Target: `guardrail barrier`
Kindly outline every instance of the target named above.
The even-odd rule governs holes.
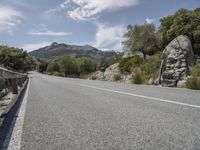
[[[4,83],[4,87],[6,91],[8,89],[6,88],[10,85],[8,84],[11,84],[11,90],[13,94],[18,94],[18,86],[21,87],[22,87],[24,82],[28,79],[28,74],[19,73],[17,72],[11,71],[7,69],[0,67],[0,80],[5,80]]]

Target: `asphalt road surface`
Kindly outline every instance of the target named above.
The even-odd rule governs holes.
[[[150,86],[125,84],[100,81],[95,81],[54,77],[35,73],[31,73],[26,107],[24,108],[25,112],[21,134],[15,138],[22,150],[133,150],[137,149],[158,150],[166,149],[187,150],[195,150],[200,149],[200,92],[186,89],[169,88],[165,88]],[[9,149],[14,149],[16,143],[12,143]]]

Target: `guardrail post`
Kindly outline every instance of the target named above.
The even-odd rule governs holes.
[[[14,78],[12,80],[12,90],[13,94],[18,94],[18,89],[17,80],[18,79]]]
[[[23,85],[23,79],[21,77],[19,80],[18,78],[18,83],[21,88]]]

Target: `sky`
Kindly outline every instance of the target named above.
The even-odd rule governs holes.
[[[170,15],[180,8],[193,9],[200,7],[200,0],[0,0],[0,45],[7,45],[19,48],[23,48],[25,50],[30,51],[49,45],[54,42],[67,44],[90,45],[102,50],[112,50],[121,51],[122,47],[121,43],[123,40],[123,35],[126,31],[127,24],[134,24],[154,23],[158,28],[159,24],[159,20],[163,17]]]

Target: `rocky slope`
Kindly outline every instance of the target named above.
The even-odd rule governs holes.
[[[116,52],[112,51],[105,51],[105,52],[91,46],[87,45],[83,46],[71,45],[63,44],[53,43],[49,46],[48,46],[41,48],[37,50],[35,50],[29,53],[30,55],[35,57],[36,58],[44,59],[48,60],[52,60],[60,56],[66,55],[74,57],[78,57],[82,56],[91,57],[96,59],[104,56],[106,57],[110,57],[116,55]]]

